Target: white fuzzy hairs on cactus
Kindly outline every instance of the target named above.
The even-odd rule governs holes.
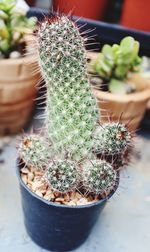
[[[84,40],[80,35],[79,31],[74,22],[64,16],[54,18],[51,22],[48,20],[42,23],[38,32],[38,39],[39,61],[43,76],[46,82],[47,90],[46,122],[48,136],[53,144],[53,148],[57,151],[62,153],[67,150],[75,158],[80,159],[88,154],[94,144],[91,136],[96,124],[98,120],[98,115],[95,98],[93,98],[88,78],[86,62],[86,52],[84,48]]]

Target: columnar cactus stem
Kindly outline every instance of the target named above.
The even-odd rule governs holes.
[[[86,155],[93,145],[93,142],[91,136],[96,124],[98,118],[95,99],[92,96],[87,74],[86,59],[86,52],[84,48],[84,39],[80,36],[79,31],[75,24],[65,16],[57,17],[52,21],[45,21],[41,26],[38,33],[38,43],[40,63],[43,75],[47,85],[47,96],[46,119],[47,132],[55,150],[63,152],[67,149],[71,155],[79,159]]]

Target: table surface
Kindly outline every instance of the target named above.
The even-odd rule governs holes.
[[[150,252],[150,164],[150,135],[138,136],[136,140],[136,152],[132,166],[128,167],[127,170],[122,173],[122,176],[119,189],[113,198],[108,202],[90,236],[86,242],[81,247],[76,250],[76,252],[132,252]],[[0,160],[4,160],[4,163],[0,162],[0,252],[40,252],[45,251],[33,243],[26,233],[23,220],[20,195],[18,183],[16,175],[16,160],[17,152],[15,147],[17,139],[13,138],[10,144],[6,147],[0,156]]]

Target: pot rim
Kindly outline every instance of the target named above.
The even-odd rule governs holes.
[[[96,88],[93,86],[92,85],[93,92],[95,95],[97,99],[102,100],[114,101],[122,103],[130,102],[137,101],[135,102],[149,100],[150,98],[150,88],[145,89],[141,91],[129,94],[120,95],[116,94],[113,94],[106,91],[106,92]]]
[[[28,64],[29,63],[35,62],[37,61],[38,63],[38,60],[35,60],[34,54],[30,55],[26,55],[22,57],[14,59],[10,58],[2,59],[0,59],[0,66],[5,64],[10,65],[16,65],[24,63]]]
[[[46,205],[51,206],[62,208],[79,209],[89,208],[95,206],[96,206],[103,203],[104,202],[108,200],[114,195],[118,188],[119,184],[119,179],[118,177],[116,185],[114,189],[111,193],[110,193],[108,197],[100,200],[96,202],[85,205],[77,206],[61,205],[58,204],[50,201],[48,201],[45,199],[39,196],[30,190],[27,186],[23,181],[21,178],[20,173],[19,164],[17,161],[17,176],[19,180],[20,185],[23,186],[26,191],[28,191],[28,193],[32,195],[32,197],[36,198],[36,199],[41,201],[46,204]]]

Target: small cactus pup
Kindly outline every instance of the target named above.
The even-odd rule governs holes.
[[[107,160],[109,162],[113,163],[114,167],[117,168],[123,167],[129,160],[128,158],[130,153],[132,149],[132,140],[133,136],[125,125],[118,122],[110,122],[102,125],[98,127],[95,131],[93,136],[94,140],[94,151],[97,155],[103,159]]]
[[[114,190],[117,180],[117,173],[109,163],[103,160],[91,160],[88,165],[84,166],[82,175],[83,179],[83,184],[85,188],[87,191],[96,195],[101,195],[101,197],[104,193],[104,197],[108,196],[109,193],[113,190]]]
[[[45,139],[45,138],[39,135],[33,134],[29,135],[24,135],[21,143],[18,149],[19,154],[20,158],[24,163],[27,166],[31,166],[35,168],[36,169],[45,169],[46,165],[47,167],[47,162],[48,162],[50,158],[50,154],[49,149],[50,151],[50,145]]]
[[[112,154],[122,153],[130,146],[131,142],[131,138],[132,138],[130,133],[126,126],[123,124],[122,124],[114,122],[110,123],[106,123],[103,125],[98,127],[94,133],[95,145],[96,152],[104,153],[108,154]]]
[[[39,61],[44,79],[45,79],[47,87],[47,97],[46,114],[45,112],[47,133],[51,142],[53,143],[53,148],[58,152],[64,152],[65,149],[70,151],[71,156],[79,160],[84,156],[86,156],[93,146],[93,141],[91,137],[93,130],[94,129],[98,119],[98,114],[95,100],[92,95],[87,73],[86,58],[86,52],[84,46],[84,38],[80,36],[79,30],[74,22],[70,20],[65,16],[57,16],[56,18],[47,20],[41,24],[38,33],[38,41]]]
[[[53,160],[53,161],[49,163],[45,176],[47,180],[48,183],[53,190],[54,191],[62,193],[66,193],[68,192],[75,191],[78,185],[79,181],[79,173],[77,169],[77,164],[76,166],[75,162],[68,160]]]

